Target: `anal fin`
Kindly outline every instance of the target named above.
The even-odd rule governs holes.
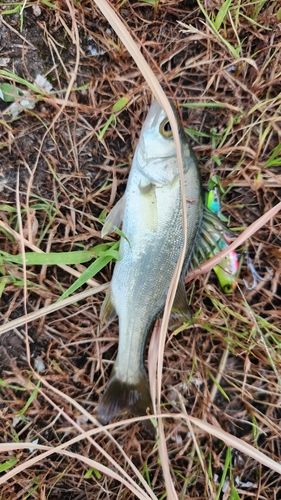
[[[187,298],[186,292],[183,279],[180,279],[177,289],[172,309],[172,310],[171,318],[173,327],[177,317],[178,317],[179,321],[183,322],[187,322],[191,319],[191,315],[188,303]]]
[[[117,314],[113,302],[112,297],[111,286],[109,286],[109,288],[104,299],[101,309],[100,314],[100,318],[101,324],[103,324],[111,321],[115,318]]]

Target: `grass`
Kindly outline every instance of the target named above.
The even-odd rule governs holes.
[[[3,36],[11,45],[2,47],[3,57],[9,59],[0,70],[0,89],[16,101],[25,89],[34,101],[34,110],[23,109],[15,120],[1,115],[0,183],[1,297],[0,354],[1,498],[145,498],[271,499],[280,488],[280,282],[280,214],[269,212],[280,200],[280,79],[279,58],[281,38],[276,26],[281,19],[278,1],[220,2],[210,5],[200,1],[188,5],[176,2],[115,2],[115,6],[137,40],[137,44],[169,95],[182,105],[184,122],[199,161],[204,186],[219,185],[222,196],[222,212],[232,227],[243,229],[268,212],[273,216],[261,227],[255,226],[246,245],[254,265],[262,276],[272,272],[272,280],[258,281],[254,290],[247,290],[242,278],[251,282],[251,273],[244,258],[235,294],[224,295],[210,269],[186,285],[195,322],[168,333],[158,382],[163,426],[155,442],[135,419],[121,418],[102,430],[93,417],[101,394],[108,379],[118,343],[118,325],[100,326],[99,312],[114,260],[118,259],[118,244],[112,239],[100,240],[101,220],[123,194],[132,156],[150,100],[149,84],[157,86],[150,75],[147,84],[139,68],[93,1],[78,3],[54,1],[0,3]],[[38,71],[50,81],[54,90],[48,93],[38,87],[34,80]],[[93,56],[88,50],[89,36],[99,55]],[[37,18],[35,6],[40,6],[41,13]],[[22,415],[20,422],[13,418]]]
[[[109,126],[113,123],[114,123],[115,128],[117,125],[116,112],[120,112],[127,105],[128,101],[129,100],[125,97],[121,97],[118,101],[116,101],[112,107],[113,112],[110,116],[106,123],[102,128],[98,136],[98,140],[102,140]]]

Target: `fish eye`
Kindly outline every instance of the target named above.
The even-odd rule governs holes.
[[[160,132],[163,136],[167,138],[171,138],[173,134],[172,135],[172,131],[169,119],[165,118],[161,123],[159,128]]]
[[[172,131],[171,126],[169,121],[166,121],[163,126],[163,130],[167,133],[171,131],[171,129]]]

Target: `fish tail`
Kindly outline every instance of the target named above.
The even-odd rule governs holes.
[[[103,395],[97,411],[97,418],[102,425],[105,425],[116,416],[123,412],[128,411],[137,416],[153,414],[153,407],[150,393],[146,376],[144,374],[136,384],[129,384],[118,379],[114,372],[110,379]],[[144,420],[144,424],[150,432],[154,433],[155,430],[150,420]]]

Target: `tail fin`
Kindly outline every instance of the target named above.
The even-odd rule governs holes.
[[[105,425],[116,416],[127,410],[136,416],[148,415],[149,411],[153,415],[153,409],[151,397],[146,377],[144,375],[136,385],[130,385],[121,381],[113,374],[108,383],[97,411],[97,418],[101,424]],[[144,424],[150,432],[154,433],[155,429],[150,421],[146,420]]]

